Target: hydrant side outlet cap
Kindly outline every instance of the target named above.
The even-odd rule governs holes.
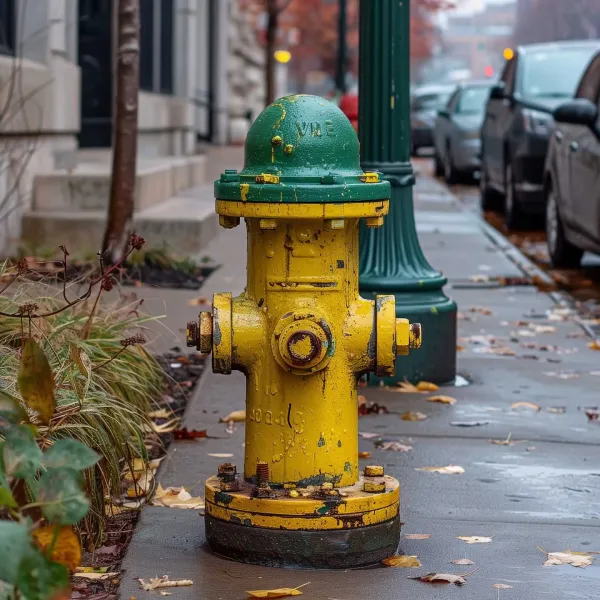
[[[365,202],[389,199],[391,191],[389,182],[381,180],[378,173],[364,173],[361,168],[358,137],[350,121],[336,105],[320,97],[311,95],[291,95],[279,99],[263,110],[251,127],[246,139],[244,169],[238,174],[226,171],[215,184],[215,197],[220,200],[230,200],[238,202],[315,203]]]

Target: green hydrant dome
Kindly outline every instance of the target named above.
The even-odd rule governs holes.
[[[215,184],[216,199],[253,202],[316,203],[334,203],[382,200],[390,197],[390,184],[371,175],[366,176],[360,166],[359,144],[357,135],[351,123],[337,106],[321,97],[310,95],[292,95],[281,98],[263,110],[250,128],[245,145],[245,165],[241,172],[226,170]]]

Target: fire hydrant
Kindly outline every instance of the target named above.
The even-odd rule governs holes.
[[[395,296],[378,296],[375,301],[360,298],[358,288],[358,224],[361,217],[369,227],[380,227],[389,207],[390,184],[360,168],[358,138],[350,122],[335,105],[317,96],[297,95],[280,98],[264,110],[251,127],[245,144],[245,165],[242,171],[226,170],[215,184],[216,208],[222,227],[234,228],[244,217],[247,229],[247,284],[244,293],[234,299],[230,293],[215,293],[212,313],[202,312],[198,321],[188,323],[188,344],[212,355],[212,371],[225,374],[237,369],[246,375],[246,435],[243,477],[231,463],[221,464],[216,475],[207,479],[205,519],[207,540],[215,552],[244,562],[283,566],[345,568],[374,563],[396,552],[399,539],[399,483],[376,464],[359,471],[357,381],[363,373],[393,374],[396,355],[404,355],[421,344],[421,326],[395,317]]]

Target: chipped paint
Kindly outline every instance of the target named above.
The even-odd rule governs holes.
[[[250,188],[250,184],[240,184],[240,196],[242,201],[245,202],[248,200],[248,195]]]

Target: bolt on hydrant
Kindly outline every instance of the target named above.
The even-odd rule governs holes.
[[[188,323],[188,344],[212,355],[213,372],[227,374],[236,369],[246,374],[246,437],[243,475],[227,462],[206,483],[206,536],[214,552],[245,562],[281,566],[345,568],[374,563],[396,552],[400,534],[398,481],[385,473],[382,466],[368,466],[360,473],[358,461],[358,412],[357,379],[363,374],[393,375],[396,355],[406,355],[421,344],[421,326],[395,317],[395,296],[378,296],[375,301],[362,299],[358,291],[359,218],[370,227],[380,227],[389,208],[390,185],[373,172],[361,171],[358,140],[351,123],[335,105],[317,96],[299,95],[282,98],[265,109],[251,127],[246,140],[244,170],[226,170],[215,184],[216,208],[222,227],[234,228],[244,217],[247,229],[247,284],[244,293],[234,299],[230,293],[214,294],[212,313],[202,312],[198,322]]]

